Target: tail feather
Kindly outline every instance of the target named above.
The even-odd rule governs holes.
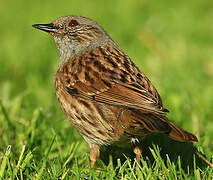
[[[169,121],[167,121],[170,127],[171,127],[171,131],[168,134],[168,136],[172,138],[173,139],[180,141],[185,141],[198,142],[198,140],[196,136],[191,133],[188,132],[176,126],[176,125]]]
[[[144,127],[150,132],[158,132],[168,134],[169,137],[178,141],[183,141],[198,142],[198,140],[196,136],[188,132],[177,126],[166,118],[165,116],[156,115],[152,114],[137,113],[136,117],[134,114],[134,116],[135,118],[143,124]]]

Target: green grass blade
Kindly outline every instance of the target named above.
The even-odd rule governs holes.
[[[11,151],[11,147],[13,146],[9,145],[7,148],[7,149],[3,158],[3,159],[0,170],[0,178],[1,180],[4,176],[4,173],[8,159]]]
[[[23,156],[25,149],[25,147],[27,146],[23,145],[21,153],[19,157],[19,159],[14,171],[13,176],[16,177],[18,171],[23,158]]]
[[[0,104],[1,110],[4,116],[6,121],[7,121],[8,127],[11,129],[15,129],[15,127],[11,121],[7,111],[4,106],[1,100],[0,99]]]

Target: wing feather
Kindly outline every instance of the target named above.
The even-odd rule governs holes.
[[[117,106],[121,106],[125,107],[139,110],[145,113],[154,113],[164,115],[169,111],[163,108],[161,99],[155,88],[148,79],[132,62],[123,52],[107,47],[103,50],[102,46],[95,50],[81,57],[76,57],[72,59],[63,65],[60,71],[63,75],[65,79],[66,83],[66,89],[73,95],[77,95],[95,101],[112,105]],[[72,89],[76,89],[74,92]],[[81,66],[80,68],[77,66]]]

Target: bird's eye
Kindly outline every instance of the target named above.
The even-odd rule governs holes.
[[[74,27],[80,24],[75,20],[73,19],[69,22],[68,26],[69,24],[69,27]]]

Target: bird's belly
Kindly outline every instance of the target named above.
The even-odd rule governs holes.
[[[115,141],[119,139],[119,138],[122,133],[122,127],[120,127],[119,116],[119,110],[115,111],[112,107],[107,105],[83,99],[74,95],[71,95],[66,92],[62,91],[57,91],[56,93],[62,109],[67,117],[69,118],[74,127],[78,130],[88,143],[101,144],[99,145],[106,144],[110,144]]]

